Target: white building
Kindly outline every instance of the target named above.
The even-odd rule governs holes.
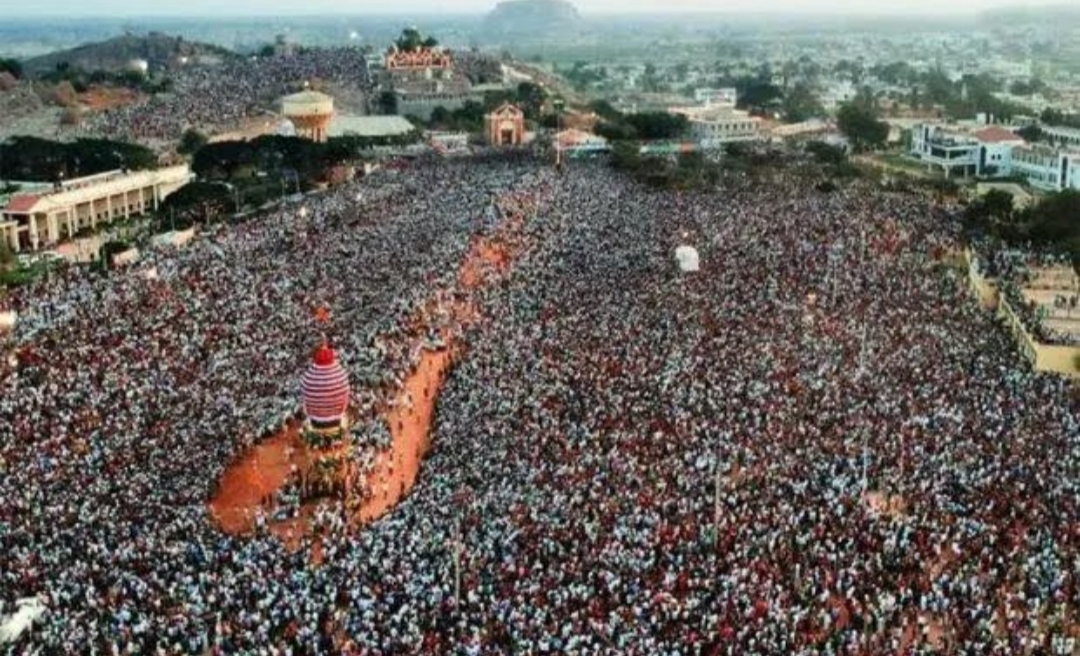
[[[411,122],[401,116],[393,115],[375,115],[369,116],[335,115],[329,125],[327,133],[330,137],[348,136],[369,137],[391,137],[408,135],[416,129]]]
[[[1054,126],[1042,125],[1039,130],[1047,139],[1060,146],[1067,147],[1075,147],[1080,148],[1080,130],[1074,128]]]
[[[737,89],[730,87],[723,88],[698,88],[694,90],[694,100],[700,104],[714,106],[726,106],[734,109],[737,102]]]
[[[972,175],[985,176],[1008,175],[1012,149],[1025,143],[1023,139],[1011,131],[999,126],[982,126],[975,129],[967,126],[918,124],[913,127],[910,155],[931,168],[940,168],[947,177],[957,174],[965,176]]]
[[[842,105],[851,101],[858,95],[858,90],[852,82],[844,80],[831,83],[825,90],[821,97],[822,104],[825,109],[830,111],[834,111]]]
[[[1028,144],[1019,136],[1000,126],[926,125],[915,125],[912,131],[911,156],[929,166],[942,169],[947,176],[955,174],[987,177],[1024,176],[1033,187],[1049,191],[1058,191],[1066,189],[1080,189],[1080,150],[1040,144]],[[1072,132],[1080,139],[1080,132],[1057,127],[1057,143],[1071,144],[1068,138]]]
[[[764,138],[759,119],[750,116],[748,112],[735,109],[729,106],[705,106],[703,107],[676,107],[668,109],[671,113],[685,115],[689,121],[691,139],[704,148],[715,148],[727,143],[758,140]]]
[[[139,215],[156,208],[164,198],[194,178],[187,164],[155,170],[131,172],[115,171],[74,179],[44,193],[13,195],[0,213],[0,238],[7,242],[13,251],[34,250],[69,239],[84,228],[94,229],[100,224],[107,224],[116,219]]]
[[[1011,161],[1012,173],[1025,176],[1033,187],[1049,191],[1059,191],[1067,189],[1080,190],[1080,152],[1061,151],[1044,145],[1023,145],[1013,149]]]

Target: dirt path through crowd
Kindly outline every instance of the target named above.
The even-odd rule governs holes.
[[[233,534],[240,534],[250,531],[254,525],[256,509],[260,507],[263,498],[277,491],[286,482],[299,444],[298,432],[296,426],[291,426],[258,444],[248,451],[243,459],[228,468],[210,505],[210,512],[224,531]]]
[[[429,302],[419,313],[409,345],[413,352],[419,352],[418,363],[395,393],[384,414],[392,436],[391,448],[377,453],[373,470],[365,474],[369,493],[349,520],[352,527],[361,526],[381,517],[403,500],[417,482],[422,462],[430,446],[430,437],[438,395],[453,363],[464,347],[460,337],[465,329],[480,317],[473,295],[505,273],[521,245],[517,234],[524,222],[524,212],[535,205],[528,195],[512,194],[499,201],[507,217],[493,235],[475,239],[462,262],[454,288],[434,292]],[[251,534],[260,511],[268,517],[267,527],[290,548],[299,548],[310,531],[310,520],[317,508],[317,504],[304,504],[298,517],[277,521],[269,519],[273,503],[267,504],[286,483],[294,466],[301,471],[307,465],[299,434],[299,426],[291,426],[250,449],[226,470],[209,508],[212,517],[224,532],[234,535]],[[425,347],[430,333],[437,333],[443,346],[436,350]],[[318,557],[321,551],[316,540],[314,551]]]

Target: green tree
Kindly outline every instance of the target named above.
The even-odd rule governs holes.
[[[773,112],[779,105],[782,98],[782,92],[780,88],[772,84],[768,76],[759,75],[755,77],[744,77],[737,80],[735,84],[738,94],[737,106],[741,109],[745,109],[758,114]]]
[[[1043,92],[1047,89],[1047,85],[1043,81],[1035,78],[1026,81],[1020,80],[1014,82],[1010,85],[1009,90],[1011,94],[1019,96],[1028,96]]]
[[[1032,241],[1040,244],[1068,249],[1072,253],[1074,260],[1080,262],[1080,191],[1070,189],[1048,195],[1036,205],[1029,209],[1025,218],[1028,226],[1028,233]]]
[[[117,169],[142,170],[157,167],[157,157],[153,151],[140,145],[104,139],[79,139],[68,144],[34,137],[18,136],[0,144],[0,178],[46,182],[52,182],[62,178],[70,178],[95,174]]]
[[[257,154],[252,144],[245,141],[222,141],[208,144],[195,153],[192,162],[192,170],[201,178],[205,180],[230,180],[235,178],[245,169],[254,169],[257,159]]]
[[[396,115],[398,111],[398,95],[392,90],[385,90],[379,95],[378,102],[378,107],[381,114],[388,115]]]
[[[784,121],[788,123],[798,123],[817,116],[823,116],[825,112],[823,106],[812,88],[804,82],[798,82],[785,95],[781,105],[781,109]]]
[[[9,73],[17,79],[21,79],[23,76],[23,66],[19,60],[12,58],[0,58],[0,71],[5,71]]]
[[[180,230],[189,228],[197,222],[213,220],[227,212],[234,206],[234,199],[229,187],[221,183],[196,181],[185,185],[167,197],[160,207],[159,216],[159,229],[163,231],[173,229]]]
[[[543,88],[538,85],[531,82],[522,82],[517,87],[515,97],[516,102],[525,114],[527,118],[536,120],[540,115],[547,98],[547,94]]]
[[[597,135],[602,137],[613,143],[624,141],[636,140],[638,136],[637,130],[631,125],[623,121],[601,121],[596,126],[594,130]]]
[[[433,37],[429,37],[425,38],[416,27],[409,27],[404,29],[395,42],[395,44],[399,50],[411,52],[419,50],[422,48],[433,48],[438,45],[438,41]]]
[[[875,112],[852,102],[842,106],[837,116],[837,127],[847,138],[856,152],[883,147],[887,141],[889,130],[888,124],[878,120]]]
[[[645,112],[647,113],[630,114],[625,117],[625,122],[634,128],[639,138],[650,140],[665,139],[675,139],[684,135],[689,130],[689,122],[686,116],[673,114],[665,112]]]
[[[1022,230],[1014,218],[1018,218],[1015,213],[1013,199],[1009,193],[994,188],[969,204],[965,211],[964,218],[967,227],[1007,241],[1014,241],[1022,238],[1021,234]]]
[[[842,148],[820,141],[810,141],[805,146],[805,150],[816,158],[818,162],[831,165],[838,165],[847,160],[846,154]]]
[[[617,169],[631,172],[635,172],[639,170],[642,164],[642,158],[640,152],[640,148],[636,143],[625,141],[615,142],[612,148],[612,165]]]
[[[1037,125],[1029,125],[1017,130],[1016,134],[1021,137],[1026,141],[1032,143],[1038,142],[1044,137],[1041,128]]]
[[[444,106],[441,105],[434,108],[431,113],[428,122],[433,127],[446,129],[449,125],[451,120],[451,112]]]
[[[120,240],[111,240],[106,242],[101,246],[99,255],[101,263],[107,267],[112,267],[114,258],[118,255],[130,249],[131,245],[127,242]]]
[[[208,143],[207,137],[197,130],[193,128],[188,128],[182,135],[176,151],[181,154],[192,155]]]
[[[601,118],[607,121],[618,121],[622,119],[622,113],[617,110],[609,101],[603,99],[592,102],[589,108]]]

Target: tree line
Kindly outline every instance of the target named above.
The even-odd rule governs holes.
[[[592,103],[591,108],[600,119],[594,130],[596,134],[605,138],[612,142],[628,141],[673,140],[685,137],[689,131],[689,121],[685,115],[663,112],[622,113],[605,100]]]
[[[32,182],[53,182],[120,169],[139,170],[155,168],[158,163],[157,156],[148,148],[135,144],[107,139],[87,138],[78,139],[72,142],[61,142],[27,136],[17,136],[0,143],[0,178]]]
[[[1070,253],[1075,263],[1080,267],[1080,191],[1070,189],[1050,194],[1037,203],[1023,209],[1015,208],[1012,195],[1000,190],[993,190],[969,204],[964,215],[966,228],[977,236],[990,237],[1014,246],[1033,245],[1052,250],[1060,250]]]
[[[193,151],[191,166],[198,179],[176,191],[167,198],[159,214],[159,230],[184,229],[196,222],[212,220],[229,212],[259,207],[286,194],[310,190],[321,184],[337,182],[349,171],[348,166],[369,156],[372,148],[404,146],[418,142],[420,135],[416,131],[404,135],[377,137],[346,135],[329,138],[325,143],[294,136],[264,135],[251,140],[238,140],[207,143],[202,135],[195,132],[185,133],[181,144],[187,152]]]

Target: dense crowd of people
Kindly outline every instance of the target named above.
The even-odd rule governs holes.
[[[1071,318],[1074,313],[1079,317],[1080,293],[1075,276],[1061,276],[1061,272],[1074,270],[1070,255],[1048,252],[1034,248],[1006,248],[999,244],[987,242],[976,242],[972,251],[973,266],[979,274],[999,287],[1002,295],[1016,314],[1029,334],[1041,343],[1060,345],[1080,345],[1080,330],[1072,331],[1055,330],[1046,320],[1052,316]],[[1048,272],[1054,272],[1056,285],[1051,290],[1054,294],[1053,303],[1039,304],[1024,296],[1023,288],[1043,283],[1041,276]]]
[[[366,57],[355,47],[301,49],[294,53],[228,60],[216,65],[190,65],[174,73],[174,87],[171,92],[152,96],[137,104],[121,106],[95,113],[87,119],[86,130],[111,137],[176,141],[188,127],[213,132],[234,130],[243,126],[244,121],[264,115],[268,109],[276,111],[275,103],[284,95],[297,90],[296,85],[316,80],[335,83],[362,93],[371,93],[376,82],[369,72]]]
[[[17,354],[0,368],[0,616],[18,599],[38,594],[50,611],[17,647],[69,653],[464,654],[1073,654],[1077,592],[1080,405],[1064,379],[1032,373],[1001,326],[969,298],[963,277],[936,259],[956,245],[956,217],[919,196],[885,193],[860,181],[827,194],[783,167],[763,177],[728,176],[718,189],[678,194],[648,189],[598,163],[576,163],[560,174],[529,158],[467,158],[414,164],[332,192],[200,239],[184,251],[149,256],[156,275],[66,273],[21,294]],[[235,539],[216,530],[204,506],[216,479],[231,460],[297,407],[297,381],[317,336],[311,309],[326,305],[334,315],[327,329],[354,381],[354,403],[365,416],[416,360],[402,336],[433,290],[449,288],[472,238],[501,224],[498,199],[510,193],[533,194],[510,268],[497,283],[475,291],[476,319],[438,400],[431,452],[413,493],[386,517],[356,532],[329,515],[320,517],[321,563],[265,535]],[[680,244],[699,249],[701,272],[681,273],[672,256]]]

